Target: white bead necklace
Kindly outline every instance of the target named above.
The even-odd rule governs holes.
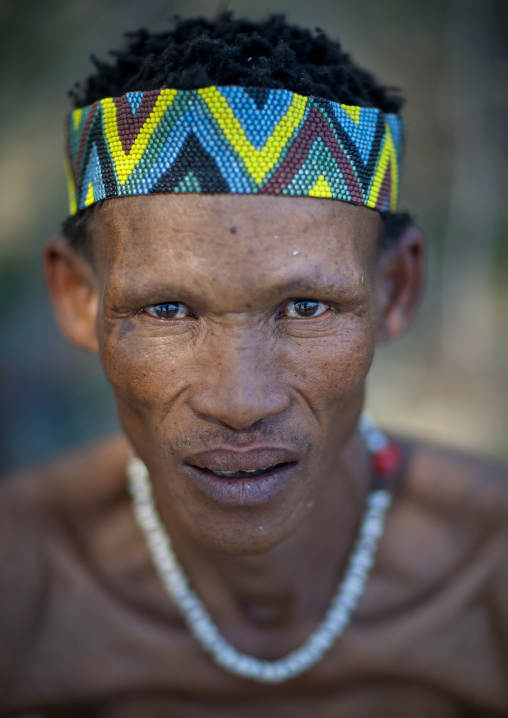
[[[303,673],[319,662],[345,629],[363,593],[383,529],[386,513],[391,501],[391,493],[385,489],[374,489],[368,497],[355,547],[349,559],[344,577],[323,619],[315,630],[301,646],[282,658],[273,661],[261,660],[238,651],[221,634],[201,601],[193,591],[173,551],[170,539],[158,515],[153,497],[148,471],[144,463],[138,458],[132,458],[128,464],[127,474],[137,520],[146,538],[156,568],[167,592],[177,605],[190,631],[195,637],[204,651],[208,652],[216,663],[227,671],[243,678],[263,683],[281,683]],[[362,416],[359,427],[371,453],[380,453],[388,444],[388,440],[367,417]]]

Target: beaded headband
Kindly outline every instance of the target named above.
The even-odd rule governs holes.
[[[68,127],[68,178],[71,215],[102,199],[127,195],[144,195],[162,193],[196,193],[259,194],[331,198],[369,207],[381,211],[397,211],[404,122],[398,115],[382,113],[379,109],[350,106],[312,97],[305,97],[286,90],[214,86],[196,90],[166,89],[127,93],[124,97],[104,99],[70,113]]]

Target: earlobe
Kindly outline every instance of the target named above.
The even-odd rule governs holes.
[[[61,330],[68,339],[79,347],[92,352],[97,352],[98,346],[96,327],[96,320],[98,305],[98,294],[93,270],[90,264],[74,250],[65,238],[57,235],[46,247],[43,259],[44,275],[56,317]]]
[[[425,275],[425,263],[424,252],[425,242],[423,234],[418,227],[410,224],[402,233],[393,247],[382,250],[377,261],[376,276],[378,311],[378,327],[376,341],[380,343],[391,340],[403,334],[411,325],[419,305],[423,290]]]

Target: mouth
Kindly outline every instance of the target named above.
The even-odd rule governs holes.
[[[185,461],[183,468],[195,487],[215,502],[231,507],[253,506],[268,502],[284,491],[297,475],[298,461],[286,451],[274,450],[261,450],[241,453],[221,450],[208,452]]]
[[[206,471],[220,478],[229,479],[249,479],[265,475],[270,472],[274,471],[288,465],[290,462],[282,462],[282,463],[270,465],[259,469],[231,471],[225,471],[213,470],[208,468],[196,467],[194,468],[201,468],[202,471]]]

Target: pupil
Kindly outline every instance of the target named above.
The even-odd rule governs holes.
[[[164,318],[169,318],[173,316],[178,312],[179,306],[175,303],[166,303],[156,308],[156,313],[159,317]]]
[[[297,300],[295,304],[296,311],[301,315],[307,317],[314,315],[317,309],[317,303],[315,302],[304,300]]]

